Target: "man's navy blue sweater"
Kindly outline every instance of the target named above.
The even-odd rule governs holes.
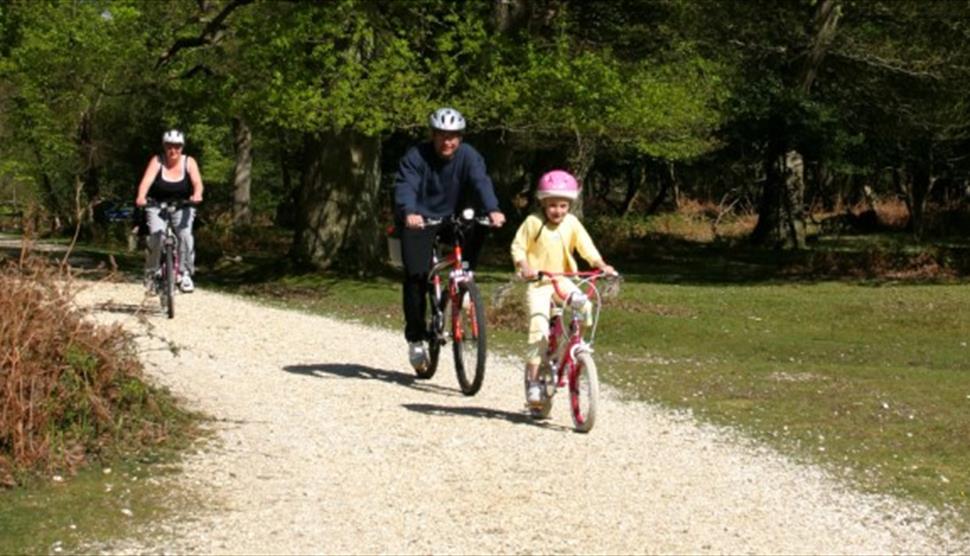
[[[453,214],[458,210],[468,207],[483,209],[486,213],[500,210],[492,182],[487,173],[483,157],[470,145],[462,142],[451,159],[445,160],[437,155],[431,142],[426,142],[413,147],[402,157],[394,183],[396,216],[402,222],[407,214],[418,214],[424,217],[443,218]]]

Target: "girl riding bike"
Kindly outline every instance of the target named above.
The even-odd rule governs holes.
[[[536,196],[540,204],[540,214],[529,215],[519,228],[511,247],[512,259],[520,275],[527,280],[534,280],[540,271],[551,273],[574,272],[579,269],[573,253],[577,252],[592,266],[608,274],[616,274],[615,269],[604,261],[579,219],[569,212],[572,202],[577,199],[580,189],[577,181],[570,173],[560,170],[553,170],[540,177]],[[557,290],[568,297],[578,289],[571,280],[551,277],[544,280],[530,283],[527,292],[529,327],[526,373],[528,382],[527,403],[531,406],[542,403],[542,393],[538,382],[539,364],[548,340],[550,303]],[[590,323],[592,307],[588,299],[581,310],[586,314],[585,323]],[[549,280],[557,280],[555,286]]]

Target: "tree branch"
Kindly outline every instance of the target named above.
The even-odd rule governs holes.
[[[224,29],[223,22],[235,9],[252,2],[254,0],[232,0],[209,22],[197,37],[184,37],[179,39],[164,53],[160,56],[155,65],[155,69],[159,69],[173,59],[178,52],[182,50],[216,43],[220,38]],[[200,1],[200,7],[205,7],[205,3]]]
[[[860,54],[844,49],[837,48],[832,50],[831,55],[839,57],[854,62],[863,64],[893,73],[896,73],[920,79],[926,79],[941,80],[944,78],[938,73],[924,69],[918,69],[911,64],[907,65],[905,61],[884,58],[871,54]]]

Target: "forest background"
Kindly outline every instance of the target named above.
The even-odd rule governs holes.
[[[140,272],[140,252],[121,257],[136,186],[165,129],[182,128],[207,188],[196,229],[201,285],[286,302],[295,307],[400,328],[398,276],[386,266],[385,231],[391,220],[393,174],[406,148],[427,137],[427,117],[440,105],[460,109],[470,122],[466,140],[483,153],[509,223],[489,244],[477,281],[491,295],[512,275],[507,253],[511,234],[530,209],[537,176],[557,166],[577,174],[585,187],[578,206],[599,247],[626,277],[620,298],[608,302],[597,346],[602,379],[633,397],[691,411],[702,419],[733,426],[787,452],[845,469],[862,487],[955,508],[969,524],[970,347],[970,156],[970,1],[881,0],[325,0],[8,0],[0,3],[0,227],[62,243],[74,238]],[[489,350],[512,352],[521,348],[520,309],[489,308]],[[6,552],[36,552],[37,527],[54,530],[9,499],[0,504],[0,529],[17,520],[22,532]],[[35,369],[85,369],[91,358],[59,353],[67,362],[34,361]],[[14,294],[0,316],[27,319],[39,315]],[[59,328],[50,326],[48,346],[69,346]],[[65,458],[53,454],[33,467],[56,469]],[[0,437],[0,458],[17,444]],[[11,336],[6,353],[20,352],[21,341]],[[176,421],[165,410],[155,416],[165,426]],[[97,454],[103,434],[86,443]],[[65,510],[66,521],[91,512]],[[76,323],[51,313],[48,323]],[[0,384],[15,385],[8,371]]]
[[[651,240],[650,216],[686,212],[707,231],[695,238],[790,250],[810,249],[823,232],[897,231],[916,242],[952,247],[932,263],[952,273],[966,272],[965,250],[948,241],[966,236],[970,175],[967,87],[970,82],[970,2],[814,0],[751,1],[623,0],[595,1],[541,0],[334,0],[323,2],[239,0],[82,0],[14,1],[0,5],[0,202],[37,233],[74,232],[98,240],[112,236],[104,215],[130,202],[149,156],[159,151],[161,131],[174,126],[187,133],[187,152],[198,159],[207,187],[203,224],[227,246],[268,234],[286,245],[291,261],[318,268],[372,269],[385,258],[384,230],[390,221],[393,172],[406,147],[426,137],[427,114],[445,104],[462,110],[470,123],[467,140],[484,154],[504,209],[515,222],[526,214],[536,178],[549,168],[564,167],[581,177],[585,192],[579,211],[615,230],[616,249],[628,252]]]

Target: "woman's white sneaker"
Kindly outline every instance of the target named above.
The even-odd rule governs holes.
[[[182,272],[181,278],[179,282],[179,286],[180,290],[184,293],[190,293],[194,291],[194,284],[190,276],[187,272]]]

